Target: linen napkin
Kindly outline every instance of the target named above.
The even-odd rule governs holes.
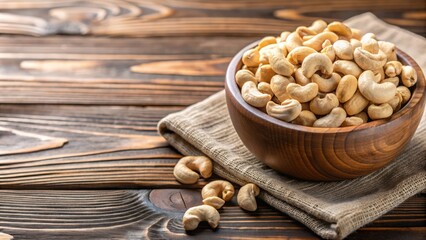
[[[224,90],[180,112],[170,114],[160,121],[158,127],[160,132],[169,142],[173,146],[184,155],[208,155],[214,162],[214,173],[230,181],[240,185],[250,182],[257,184],[262,189],[260,197],[267,203],[304,224],[322,237],[328,239],[341,239],[362,226],[378,218],[410,197],[426,188],[426,123],[424,115],[417,131],[410,143],[399,157],[389,165],[366,176],[350,180],[331,182],[319,182],[299,180],[279,174],[256,159],[243,144],[234,129],[228,114]],[[371,13],[365,13],[345,21],[349,26],[361,29],[365,32],[374,32],[378,38],[392,42],[415,59],[424,71],[426,67],[426,55],[422,54],[426,46],[426,40],[418,35],[388,24],[380,20]]]

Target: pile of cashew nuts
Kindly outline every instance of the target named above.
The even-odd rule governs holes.
[[[230,182],[222,180],[215,180],[205,185],[202,189],[201,193],[203,200],[203,205],[192,207],[187,210],[183,216],[182,222],[185,230],[195,230],[201,221],[207,221],[212,228],[216,228],[218,225],[220,220],[220,216],[218,211],[225,203],[233,198],[235,191],[234,187]],[[197,182],[201,175],[204,178],[208,178],[212,175],[213,169],[213,165],[211,160],[204,156],[187,156],[180,159],[174,168],[174,176],[180,183],[187,184],[193,184]],[[249,183],[240,188],[238,192],[237,201],[241,208],[248,211],[255,211],[257,208],[256,196],[260,194],[260,190],[256,185]]]
[[[404,66],[397,58],[395,44],[384,41],[378,41],[373,33],[368,33],[362,36],[358,29],[351,28],[340,22],[333,22],[329,24],[321,20],[317,20],[310,27],[300,26],[293,32],[282,32],[279,37],[268,36],[262,39],[256,47],[245,52],[242,57],[243,67],[235,75],[236,83],[240,88],[243,99],[249,104],[260,109],[273,117],[284,121],[306,126],[321,127],[334,127],[355,126],[372,120],[388,118],[404,106],[409,100],[411,96],[410,88],[417,82],[417,74],[414,68],[410,66]]]

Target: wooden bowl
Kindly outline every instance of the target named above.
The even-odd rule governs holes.
[[[350,179],[365,175],[385,166],[398,156],[412,137],[416,130],[423,114],[425,103],[425,78],[420,68],[413,59],[398,49],[398,58],[405,65],[411,65],[416,69],[418,78],[417,84],[411,88],[412,96],[409,102],[400,110],[387,119],[373,121],[357,126],[334,128],[322,128],[308,127],[285,122],[270,116],[245,102],[235,81],[235,74],[242,66],[241,57],[245,51],[255,47],[257,43],[252,43],[235,55],[228,67],[225,84],[227,105],[232,122],[239,136],[246,147],[260,160],[270,167],[280,172],[300,179],[328,181]]]

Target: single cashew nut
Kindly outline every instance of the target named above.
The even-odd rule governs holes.
[[[411,98],[411,94],[410,90],[406,87],[404,86],[400,86],[398,87],[397,88],[397,92],[401,94],[402,98],[402,105],[406,104],[410,99]]]
[[[368,122],[368,116],[366,112],[361,112],[352,116],[360,118],[363,120],[363,124],[364,123]]]
[[[353,116],[351,117],[346,117],[344,121],[341,126],[343,127],[348,126],[357,126],[362,124],[363,122],[364,124],[363,119],[362,119],[358,117]]]
[[[303,62],[304,59],[309,55],[313,53],[314,53],[318,52],[316,51],[310,47],[300,46],[295,48],[290,52],[289,52],[287,56],[287,60],[294,65],[297,65]]]
[[[403,99],[401,94],[397,91],[397,92],[393,98],[388,102],[387,102],[392,108],[394,113],[395,112],[396,112],[400,110],[401,108]]]
[[[292,121],[292,123],[305,126],[313,126],[313,124],[317,119],[315,115],[315,114],[308,110],[303,110],[302,110],[298,117]],[[303,107],[301,108],[303,109]]]
[[[308,83],[307,85],[303,86],[300,85],[295,83],[290,83],[289,85],[288,83],[286,90],[290,97],[300,102],[301,103],[307,102],[315,98],[318,93],[318,85],[315,83]]]
[[[263,38],[262,38],[259,43],[258,46],[258,50],[259,50],[268,45],[272,44],[276,44],[277,42],[275,37],[271,36],[267,36]]]
[[[294,77],[285,77],[280,75],[276,75],[271,78],[271,80],[270,85],[271,89],[275,96],[279,99],[280,103],[289,98],[288,94],[286,94],[286,88],[289,83],[293,83],[296,81],[292,78]]]
[[[359,40],[361,40],[362,35],[362,31],[360,29],[352,28],[351,27],[352,35],[352,39]]]
[[[185,213],[183,216],[182,220],[183,226],[185,230],[194,230],[198,227],[199,223],[203,221],[207,221],[210,226],[214,229],[218,226],[220,220],[220,216],[218,211],[214,208],[208,205],[200,205],[202,206],[197,206],[189,208]]]
[[[366,70],[372,70],[380,68],[382,68],[385,64],[387,60],[386,56],[384,52],[380,50],[377,54],[375,54],[368,52],[368,51],[358,47],[358,48],[355,49],[354,54],[354,59],[358,66],[363,69]]]
[[[266,110],[267,114],[273,117],[284,121],[289,122],[297,118],[300,113],[302,109],[302,107],[300,103],[296,100],[292,99],[288,99],[284,101],[283,101],[281,105],[277,104],[272,101],[268,102],[266,106]]]
[[[311,29],[307,27],[303,26],[299,26],[301,27],[297,27],[295,31],[299,36],[304,37],[302,36],[316,35],[317,33]]]
[[[288,52],[290,52],[295,48],[303,45],[303,41],[301,37],[295,32],[292,32],[292,33],[288,35],[285,46]]]
[[[274,96],[274,94],[269,83],[264,82],[260,82],[257,87],[258,87],[258,90],[262,93],[271,95],[272,98]]]
[[[387,61],[397,61],[396,48],[395,44],[389,42],[383,41],[378,41],[379,46],[380,50],[384,52],[387,58]]]
[[[358,78],[361,73],[362,73],[362,69],[354,62],[346,60],[336,60],[333,64],[334,73],[335,72],[340,73],[343,75],[352,75],[357,78]]]
[[[294,66],[286,59],[284,49],[286,49],[278,46],[274,47],[276,48],[271,49],[268,56],[269,62],[271,66],[274,71],[275,72],[284,76],[290,76],[293,74],[294,70]]]
[[[272,68],[271,65],[267,64],[260,66],[257,70],[255,76],[259,83],[260,82],[265,82],[269,83],[272,77],[276,74]]]
[[[344,75],[346,76],[342,77],[337,86],[336,91],[336,95],[339,102],[344,103],[350,99],[355,93],[357,89],[357,85],[358,83],[356,78],[352,75]]]
[[[242,96],[245,101],[249,104],[255,107],[262,107],[266,106],[267,102],[271,100],[271,95],[260,92],[254,82],[249,81],[245,83],[244,84],[241,90]]]
[[[338,85],[341,79],[340,75],[336,73],[332,73],[330,77],[328,78],[324,78],[321,76],[317,74],[314,74],[311,78],[312,82],[317,84],[320,92],[326,93],[334,91]]]
[[[373,54],[375,54],[379,53],[380,47],[379,49],[379,45],[377,41],[378,40],[372,39],[374,38],[370,38],[361,43],[363,44],[361,46],[362,49],[367,51]]]
[[[307,56],[302,63],[301,67],[303,75],[308,78],[311,78],[313,74],[317,72],[317,71],[321,71],[322,74],[326,75],[330,75],[333,71],[333,64],[329,58],[323,54],[319,53],[314,53]]]
[[[304,76],[301,68],[297,68],[295,71],[294,76],[295,78],[295,82],[298,84],[303,86],[311,82],[310,79]]]
[[[358,80],[358,87],[363,96],[370,101],[377,104],[385,103],[389,101],[395,96],[396,92],[396,86],[393,84],[388,82],[382,83],[376,83],[380,77],[379,75],[374,75],[373,71],[367,70],[361,74]]]
[[[237,72],[235,77],[237,85],[238,85],[241,89],[245,82],[246,82],[250,81],[255,83],[256,84],[257,84],[257,80],[252,72],[246,69],[243,69],[238,71]]]
[[[315,49],[316,51],[320,51],[322,49],[322,45],[325,40],[329,40],[332,44],[333,43],[338,40],[338,36],[335,33],[331,32],[322,32],[318,34],[303,42],[303,45]]]
[[[335,107],[329,114],[323,117],[316,120],[313,125],[315,127],[322,127],[326,128],[337,127],[341,126],[344,121],[346,117],[346,113],[344,109],[340,107]]]
[[[310,103],[310,109],[314,114],[319,115],[325,115],[331,112],[332,109],[339,106],[339,102],[336,96],[332,93],[329,93],[325,95],[319,95],[313,99]]]
[[[215,208],[215,209],[219,209],[225,204],[225,200],[222,199],[218,197],[214,196],[210,197],[208,197],[204,199],[203,200],[203,204],[211,206]]]
[[[187,156],[182,158],[181,158],[175,166],[173,173],[176,179],[180,182],[184,184],[192,184],[197,182],[200,176],[194,171],[198,171],[203,178],[208,178],[212,175],[213,167],[212,161],[208,158],[204,156]]]
[[[417,74],[415,69],[411,66],[404,66],[402,67],[401,76],[401,80],[404,85],[404,86],[409,87],[413,86],[417,81]]]
[[[249,183],[240,188],[240,189],[237,196],[237,201],[239,206],[243,209],[249,211],[255,211],[257,208],[256,196],[258,196],[260,192],[260,191],[259,187],[252,183]]]
[[[328,23],[327,29],[332,32],[336,33],[336,34],[344,37],[350,39],[352,36],[352,32],[351,28],[350,28],[344,24],[336,21],[329,24]]]
[[[316,33],[320,33],[321,32],[325,29],[327,28],[327,23],[325,21],[318,19],[320,20],[315,20],[312,24],[312,25],[308,27],[310,29]]]
[[[361,112],[368,106],[369,102],[358,90],[355,93],[349,100],[345,102],[343,106],[346,111],[348,115],[353,115],[357,114]]]
[[[346,60],[352,60],[353,58],[353,51],[352,46],[349,41],[343,40],[338,40],[333,44],[333,48],[336,55],[339,59]]]
[[[329,40],[325,40],[322,46],[324,48],[321,51],[322,54],[324,54],[333,62],[335,59],[336,54],[334,50],[333,46]]]
[[[373,33],[367,33],[363,35],[360,41],[363,42],[365,42],[372,38],[373,39],[377,40],[377,38],[375,34]]]
[[[218,180],[210,182],[203,187],[201,192],[203,200],[212,197],[217,197],[223,199],[224,201],[228,201],[232,199],[233,196],[235,191],[233,186],[230,182],[223,180]]]
[[[256,67],[259,65],[260,61],[259,62],[260,55],[259,51],[256,49],[249,49],[244,53],[242,58],[242,62],[249,67]]]
[[[386,63],[384,67],[385,71],[385,74],[389,77],[395,77],[400,74],[401,74],[402,69],[402,65],[401,62],[397,61],[390,61]]]
[[[397,87],[399,84],[399,77],[395,76],[397,77],[392,77],[381,80],[380,83],[389,82],[393,84]]]
[[[372,120],[388,118],[389,117],[392,115],[393,111],[392,107],[387,103],[383,103],[379,105],[371,104],[368,108],[368,115]]]

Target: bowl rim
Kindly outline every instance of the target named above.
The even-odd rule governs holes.
[[[225,85],[226,91],[230,93],[239,105],[253,116],[256,121],[265,121],[278,126],[303,132],[314,133],[343,133],[363,130],[383,125],[389,124],[403,116],[410,113],[417,104],[421,104],[425,97],[425,78],[421,69],[417,63],[411,57],[401,50],[397,48],[397,54],[398,60],[413,67],[416,71],[418,79],[409,101],[397,113],[393,114],[390,118],[371,121],[357,126],[351,126],[332,128],[324,128],[305,126],[286,122],[268,115],[259,109],[250,105],[244,101],[239,88],[235,80],[235,75],[237,71],[241,69],[242,63],[241,59],[245,51],[253,48],[258,44],[259,40],[258,40],[249,44],[240,50],[232,59],[229,64],[226,72]]]

